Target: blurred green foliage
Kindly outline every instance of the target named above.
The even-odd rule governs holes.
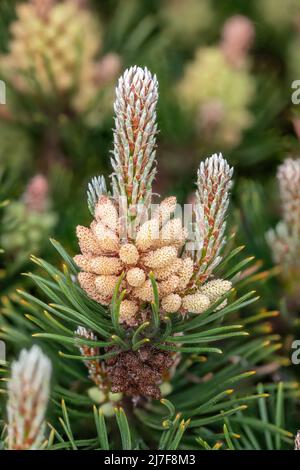
[[[249,73],[255,82],[256,91],[249,107],[253,119],[248,128],[243,131],[240,142],[223,153],[235,170],[232,209],[232,221],[237,231],[236,244],[246,244],[245,253],[259,260],[256,274],[261,297],[260,308],[267,310],[281,310],[284,320],[271,322],[270,327],[283,334],[286,349],[284,354],[289,355],[289,335],[297,335],[294,325],[284,319],[290,317],[284,302],[284,292],[277,278],[264,234],[281,216],[275,176],[277,166],[288,156],[300,157],[300,139],[293,128],[293,119],[300,111],[291,101],[291,82],[300,78],[299,44],[300,40],[300,1],[289,0],[288,5],[278,0],[230,0],[223,2],[216,0],[152,0],[91,0],[89,7],[101,23],[103,30],[103,46],[101,54],[117,53],[121,60],[121,70],[135,64],[146,66],[158,76],[160,91],[158,107],[159,136],[158,163],[161,181],[155,183],[155,191],[161,195],[176,194],[180,203],[185,202],[194,190],[194,176],[200,160],[212,153],[222,151],[213,134],[209,141],[196,133],[195,116],[187,112],[177,93],[177,86],[198,49],[209,46],[218,47],[225,21],[233,15],[242,14],[252,21],[255,29],[255,39],[249,54]],[[110,151],[112,147],[113,101],[108,103],[109,112],[100,120],[89,125],[82,114],[52,113],[38,101],[15,90],[7,83],[7,106],[0,106],[0,241],[6,253],[0,253],[0,295],[11,294],[15,287],[29,283],[31,291],[35,293],[35,287],[19,274],[27,268],[28,254],[43,254],[46,260],[57,264],[57,257],[49,248],[48,237],[55,236],[72,256],[76,251],[75,228],[77,224],[85,224],[89,217],[86,200],[86,187],[91,177],[109,173]],[[20,201],[30,178],[41,172],[46,175],[50,186],[51,212],[43,221],[33,220],[42,226],[37,232],[28,232]],[[291,438],[284,435],[282,441],[262,433],[263,443],[248,433],[241,444],[232,443],[230,436],[245,430],[238,417],[227,422],[221,437],[227,436],[227,446],[249,448],[252,437],[258,448],[265,445],[277,448],[291,443]],[[23,2],[18,0],[0,0],[0,52],[8,53],[11,37],[10,27],[16,16],[15,6]],[[204,432],[198,443],[200,447],[213,446],[212,437]],[[7,245],[14,245],[9,232],[12,220],[17,226],[14,230],[15,246],[7,254]],[[22,320],[19,324],[20,336],[28,334]],[[285,370],[281,379],[290,378],[293,372]],[[7,109],[13,101],[16,112],[11,114]],[[17,253],[22,244],[26,247],[19,257]],[[282,427],[285,423],[277,417],[277,426]],[[11,311],[15,322],[15,307]],[[55,225],[50,217],[58,220]],[[264,411],[260,402],[260,414]]]

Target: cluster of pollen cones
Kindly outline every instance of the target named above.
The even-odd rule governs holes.
[[[121,289],[126,291],[120,306],[120,322],[129,326],[135,326],[147,319],[147,308],[154,300],[154,293],[150,277],[152,273],[157,283],[159,296],[162,313],[201,313],[205,310],[231,287],[230,281],[213,280],[198,288],[196,282],[193,278],[194,272],[194,260],[187,255],[181,256],[182,249],[187,237],[187,233],[180,218],[170,218],[176,209],[176,198],[170,197],[163,200],[154,213],[151,219],[141,224],[137,231],[135,239],[123,241],[120,235],[121,229],[117,206],[108,196],[100,196],[95,209],[95,218],[89,227],[77,226],[77,234],[82,254],[75,256],[75,262],[82,270],[77,277],[81,286],[91,298],[103,305],[109,305],[120,276],[122,275]]]

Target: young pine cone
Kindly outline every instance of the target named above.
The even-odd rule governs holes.
[[[159,386],[162,381],[162,376],[172,367],[174,360],[174,354],[160,350],[150,345],[146,345],[137,351],[126,351],[106,360],[107,372],[111,385],[111,391],[115,393],[119,391],[128,395],[150,397],[148,398],[160,399],[161,396]]]

